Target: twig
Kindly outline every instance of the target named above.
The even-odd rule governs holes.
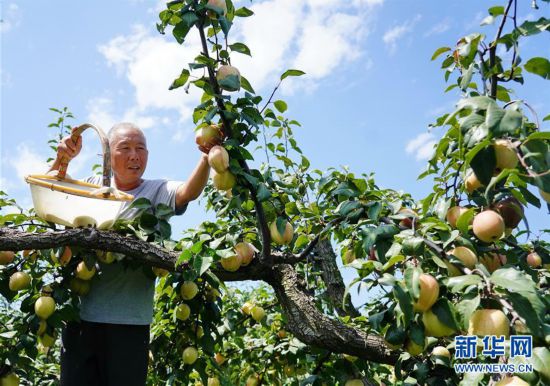
[[[260,114],[264,113],[263,112],[271,102],[272,99],[274,95],[280,86],[282,82],[282,80],[280,80],[277,85],[272,92],[268,100],[262,109],[260,110]]]
[[[496,49],[498,44],[497,42],[500,38],[505,24],[507,20],[509,9],[510,11],[511,5],[517,0],[509,0],[506,8],[503,15],[502,20],[497,31],[497,33],[490,47],[489,52],[489,59],[490,71],[495,66],[496,62]],[[498,77],[496,73],[491,76],[491,80],[490,87],[491,85],[490,94],[490,98],[496,99],[497,91]]]
[[[298,260],[301,260],[309,255],[315,247],[324,233],[334,225],[344,220],[342,219],[344,218],[336,218],[338,219],[331,220],[323,229],[310,243],[298,257]]]

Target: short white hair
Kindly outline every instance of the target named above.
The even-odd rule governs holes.
[[[108,137],[109,143],[111,143],[114,137],[120,132],[126,130],[134,130],[139,132],[144,138],[145,140],[145,136],[143,132],[138,126],[133,123],[127,122],[116,123],[108,132]]]

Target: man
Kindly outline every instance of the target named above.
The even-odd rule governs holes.
[[[149,326],[152,320],[154,289],[154,280],[145,274],[142,268],[132,269],[119,262],[110,265],[100,264],[101,275],[92,279],[90,293],[81,298],[81,323],[69,323],[63,332],[61,359],[61,386],[84,386],[88,385],[107,386],[137,386],[146,384],[149,346]],[[146,139],[142,131],[132,123],[119,123],[109,131],[109,140],[114,187],[138,198],[147,197],[155,207],[160,202],[173,208],[176,214],[182,214],[190,201],[199,197],[207,182],[209,175],[207,155],[210,148],[200,147],[203,154],[186,183],[162,180],[147,180],[142,178],[147,165],[148,155]],[[81,151],[81,137],[76,143],[68,136],[59,143],[57,157],[50,170],[57,170],[62,157],[74,158]],[[135,216],[136,210],[123,210],[119,217],[130,219]],[[89,182],[100,184],[100,176],[88,178]]]

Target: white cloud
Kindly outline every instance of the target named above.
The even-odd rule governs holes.
[[[383,42],[387,45],[389,49],[392,54],[396,52],[399,41],[407,34],[412,31],[417,23],[421,19],[421,15],[418,14],[412,19],[406,21],[402,24],[394,27],[386,31],[383,37]]]
[[[117,120],[113,117],[112,113],[113,107],[113,103],[111,99],[106,97],[97,97],[88,101],[86,108],[88,112],[88,121],[91,122],[100,127],[107,133],[109,129]]]
[[[357,59],[360,55],[359,47],[355,43],[359,40],[361,28],[361,20],[356,16],[344,14],[334,14],[321,21],[316,16],[306,19],[304,25],[304,29],[299,42],[299,52],[294,63],[294,67],[302,69],[312,77],[318,79],[328,75],[333,70],[338,67],[340,63]]]
[[[465,30],[470,31],[472,28],[477,29],[482,21],[486,14],[484,12],[480,11],[479,12],[478,11],[474,17],[475,18],[470,18],[464,23]]]
[[[236,38],[245,42],[251,48],[253,58],[235,56],[234,62],[257,89],[274,86],[278,80],[279,75],[288,68],[297,68],[308,74],[296,81],[285,82],[282,89],[284,93],[290,93],[302,89],[311,90],[317,87],[319,80],[332,74],[334,70],[361,57],[367,62],[373,62],[369,57],[365,58],[365,40],[372,28],[373,8],[384,3],[379,0],[307,0],[300,6],[293,0],[272,0],[254,4],[251,8],[255,13],[254,17],[245,19],[236,25]]]
[[[177,142],[182,142],[186,141],[186,139],[192,136],[193,132],[192,130],[188,130],[180,129],[176,131],[175,132],[172,136],[171,140]]]
[[[3,12],[1,17],[2,17],[0,24],[0,33],[6,33],[20,25],[21,19],[21,13],[18,5],[14,3],[10,3]]]
[[[168,87],[200,50],[198,39],[190,36],[185,48],[177,43],[168,41],[162,36],[151,36],[142,25],[133,27],[133,33],[127,36],[118,36],[97,48],[105,58],[109,66],[115,67],[118,74],[125,76],[133,88],[134,94],[130,106],[120,113],[111,98],[102,96],[93,98],[89,101],[87,106],[90,120],[99,124],[108,129],[116,122],[123,121],[130,121],[135,123],[143,129],[151,128],[159,124],[167,123],[166,119],[157,117],[158,109],[170,109],[179,112],[180,121],[188,120],[192,112],[192,107],[200,97],[200,92],[195,88],[191,88],[188,95],[181,89],[170,91]]]
[[[421,133],[416,137],[408,142],[406,146],[406,153],[414,156],[416,160],[426,160],[430,158],[433,154],[434,150],[434,146],[437,142],[433,134],[431,133]]]
[[[446,18],[440,22],[436,24],[428,31],[423,35],[426,37],[443,33],[450,29],[452,23],[450,19]]]
[[[13,154],[7,155],[8,162],[14,169],[19,180],[23,180],[24,177],[30,174],[39,174],[44,173],[48,170],[48,166],[46,162],[46,158],[35,151],[25,143],[21,143],[16,146],[16,150]]]
[[[332,74],[334,70],[366,54],[363,48],[372,18],[372,9],[383,4],[384,0],[309,0],[297,4],[295,0],[268,0],[245,5],[254,11],[254,17],[238,19],[230,34],[230,43],[241,40],[252,50],[252,58],[238,54],[232,55],[232,62],[251,83],[257,91],[273,86],[278,82],[280,74],[289,68],[297,68],[306,72],[307,76],[295,82],[286,81],[284,90],[291,92],[299,88],[314,89],[319,80]],[[88,110],[91,121],[107,127],[120,120],[142,121],[139,125],[145,128],[163,123],[157,116],[166,116],[158,110],[170,110],[179,112],[179,124],[189,121],[194,107],[202,94],[196,87],[190,87],[188,95],[182,88],[171,91],[167,90],[170,84],[202,49],[195,29],[191,32],[182,46],[174,42],[168,30],[166,36],[153,35],[142,26],[135,26],[131,34],[124,36],[117,36],[98,47],[99,51],[120,76],[124,76],[133,88],[133,99],[123,112],[117,112],[120,108],[111,97],[99,96],[88,101]],[[175,141],[184,141],[189,136],[175,130],[171,135]],[[195,75],[202,76],[204,71],[198,70]],[[366,63],[372,63],[372,59],[364,58]]]
[[[11,181],[5,178],[1,177],[0,178],[0,190],[5,192],[8,193],[15,187],[15,184]]]
[[[159,122],[163,124],[167,124],[170,121],[165,118],[161,119],[151,115],[143,114],[137,106],[132,107],[128,109],[120,114],[116,114],[113,99],[106,97],[97,97],[89,100],[86,107],[88,112],[88,120],[99,126],[107,133],[114,124],[118,122],[133,122],[142,129],[145,130],[152,128]]]
[[[0,86],[3,88],[8,88],[13,86],[13,83],[11,74],[4,69],[0,67]]]

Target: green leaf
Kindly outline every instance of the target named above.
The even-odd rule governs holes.
[[[290,76],[301,76],[305,74],[303,71],[294,69],[289,69],[282,74],[280,78],[281,81]]]
[[[248,80],[245,77],[241,75],[241,87],[245,90],[253,94],[255,94],[255,92]]]
[[[495,104],[490,104],[486,112],[485,121],[486,127],[487,125],[488,130],[492,131],[493,129],[499,125],[502,119],[505,114],[505,110],[500,108]]]
[[[451,277],[446,280],[446,285],[452,292],[457,293],[461,291],[465,287],[472,285],[476,285],[480,283],[482,279],[476,275],[463,275],[461,276]]]
[[[525,142],[532,140],[539,139],[546,140],[550,140],[550,133],[549,131],[543,132],[538,132],[538,131],[531,134],[526,138]],[[550,115],[548,117],[550,120]]]
[[[472,220],[475,215],[475,209],[473,208],[469,208],[466,212],[462,213],[457,220],[456,225],[457,229],[463,234],[467,234],[469,229],[469,226]]]
[[[396,324],[391,324],[385,334],[384,339],[389,343],[393,345],[402,345],[406,339],[407,335],[404,329]]]
[[[208,270],[212,264],[213,260],[214,259],[210,256],[196,256],[193,263],[194,270],[198,272],[198,276],[202,276],[202,274]]]
[[[351,213],[357,209],[362,208],[362,204],[360,202],[356,201],[344,201],[338,208],[338,213],[343,216],[347,216]]]
[[[297,202],[292,201],[285,204],[285,213],[287,213],[287,215],[292,216],[299,215],[300,213],[300,211],[296,203]]]
[[[150,200],[146,199],[148,198],[141,197],[143,198],[139,198],[133,201],[129,207],[129,209],[134,209],[132,208],[141,209],[148,209],[152,207]]]
[[[420,295],[420,276],[423,272],[418,268],[409,267],[405,271],[404,277],[405,279],[405,283],[410,294],[412,295],[413,299],[418,299]]]
[[[185,41],[185,37],[186,37],[190,30],[190,28],[187,24],[186,22],[181,21],[173,28],[172,33],[174,37],[179,44],[181,44]]]
[[[536,287],[534,282],[529,275],[519,271],[514,268],[502,268],[497,270],[493,273],[489,279],[493,284],[506,290],[511,291],[525,291],[536,292]]]
[[[474,69],[474,63],[472,63],[464,73],[460,82],[460,88],[464,91],[466,90],[472,78]]]
[[[424,250],[424,240],[422,237],[418,237],[414,236],[415,237],[409,237],[404,240],[403,241],[402,246],[402,250],[405,255],[411,255],[416,256],[421,255]]]
[[[527,61],[524,66],[525,70],[529,72],[540,76],[546,79],[550,79],[550,62],[548,59],[540,57],[535,57]]]
[[[238,42],[237,43],[231,44],[230,43],[229,48],[233,51],[237,52],[251,56],[251,53],[249,48],[245,44]]]
[[[258,187],[257,196],[258,200],[261,202],[267,201],[270,197],[271,199],[271,193],[270,191],[264,183],[260,183]]]
[[[155,230],[156,225],[158,224],[158,220],[156,217],[149,213],[144,213],[140,216],[139,221],[139,227],[144,231],[147,233],[153,233]]]
[[[493,24],[496,18],[490,15],[486,17],[481,21],[480,26],[489,25]]]
[[[481,381],[482,383],[484,376],[485,378],[485,374],[481,372],[479,373],[471,372],[469,373],[465,373],[461,381],[458,385],[459,386],[478,386]]]
[[[506,110],[506,111],[500,122],[500,124],[492,131],[495,136],[500,136],[504,134],[512,134],[515,132],[522,126],[523,116],[520,112],[512,110]]]
[[[11,331],[0,333],[0,337],[3,338],[7,339],[11,339],[17,335],[18,335],[18,331],[14,331],[16,330],[12,331]]]
[[[412,341],[421,346],[425,346],[425,335],[424,328],[422,328],[419,324],[415,323],[413,324],[412,324],[410,329],[409,336]]]
[[[477,96],[475,97],[467,98],[460,100],[457,105],[457,109],[462,109],[467,108],[475,110],[486,110],[489,105],[497,103],[491,98],[484,96]]]
[[[534,35],[546,30],[549,30],[550,26],[550,19],[542,17],[535,21],[526,21],[520,25],[517,29],[521,34],[525,36]]]
[[[295,249],[299,249],[309,243],[309,240],[307,236],[303,234],[300,234],[296,240],[294,247]]]
[[[189,29],[192,28],[199,19],[195,13],[193,12],[186,12],[181,15],[181,19]]]
[[[287,109],[287,104],[285,101],[281,100],[278,100],[274,102],[275,109],[276,108],[280,113],[284,113]]]
[[[227,36],[230,29],[233,23],[228,20],[222,15],[221,15],[217,17],[221,28],[225,36]]]
[[[443,324],[456,330],[460,329],[459,328],[458,323],[456,316],[456,312],[454,306],[450,303],[448,299],[444,298],[441,298],[432,306],[431,310]]]
[[[283,218],[279,217],[278,217],[276,221],[276,225],[278,232],[282,235],[284,235],[286,228],[287,220]]]
[[[387,262],[386,262],[382,268],[383,271],[387,271],[388,269],[392,267],[396,264],[404,260],[405,260],[405,256],[400,254],[398,254],[390,257]],[[398,246],[400,245],[398,244],[397,244]]]
[[[497,85],[497,99],[506,103],[511,101],[510,95],[509,94],[509,90],[504,87],[500,85]]]
[[[473,295],[468,295],[456,305],[456,309],[458,313],[461,317],[461,325],[462,329],[467,329],[471,316],[475,310],[479,307],[480,301],[480,297],[477,293]],[[470,296],[474,296],[473,298]]]
[[[397,299],[402,312],[403,312],[404,321],[404,325],[407,326],[409,325],[412,319],[413,315],[413,310],[412,301],[410,295],[402,288],[400,284],[396,284],[393,291],[394,295]]]
[[[171,226],[169,222],[163,219],[161,220],[159,220],[159,222],[158,226],[160,234],[163,239],[169,239],[171,235]]]
[[[542,322],[538,316],[529,299],[520,293],[513,292],[509,292],[509,299],[514,309],[525,321],[527,326],[532,333],[536,336],[541,336],[541,324]]]
[[[502,6],[494,6],[490,8],[489,7],[488,11],[491,16],[496,16],[503,15],[504,13],[504,7]]]
[[[471,162],[471,166],[475,174],[479,180],[483,185],[487,185],[490,183],[496,164],[496,158],[494,149],[491,145],[485,148],[480,150],[473,158]]]
[[[166,218],[174,215],[174,210],[169,206],[165,204],[161,203],[160,202],[155,209],[155,215],[158,217]]]
[[[533,349],[533,354],[531,360],[533,367],[539,374],[544,384],[550,384],[550,350],[545,347],[537,347]]]
[[[184,250],[183,250],[178,258],[176,265],[180,265],[181,263],[189,261],[192,257],[192,254],[190,250],[186,249]]]
[[[432,61],[436,59],[438,57],[443,53],[451,50],[451,48],[449,47],[440,47],[434,52],[431,58]]]
[[[485,122],[485,118],[483,115],[474,113],[469,115],[464,118],[460,118],[458,121],[460,125],[460,129],[464,132],[468,131],[473,127],[478,126]]]
[[[241,7],[235,11],[235,16],[240,17],[248,17],[253,15],[255,13],[249,9],[245,7]]]

